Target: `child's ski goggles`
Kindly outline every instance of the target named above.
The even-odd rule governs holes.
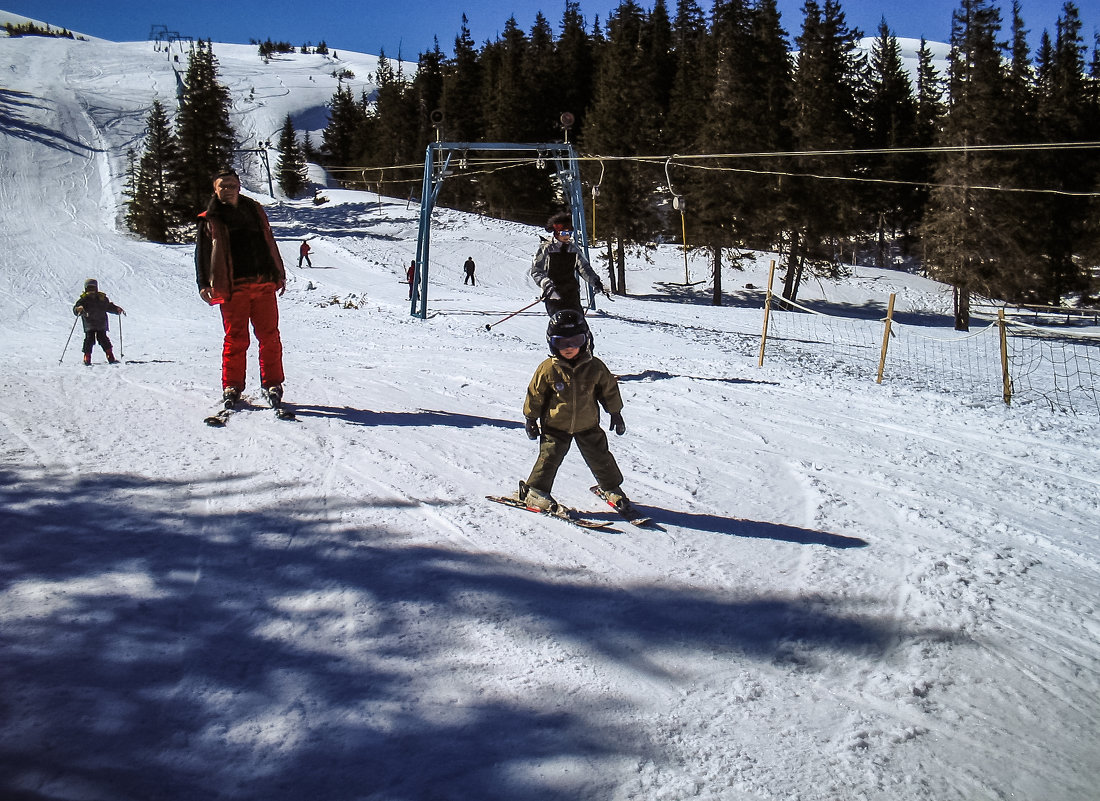
[[[582,333],[570,336],[554,336],[550,337],[550,343],[553,348],[557,350],[575,348],[580,349],[584,347],[587,341],[587,334]]]

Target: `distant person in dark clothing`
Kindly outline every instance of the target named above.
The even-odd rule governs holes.
[[[464,285],[469,284],[477,286],[474,275],[475,271],[475,263],[471,255],[464,264]]]

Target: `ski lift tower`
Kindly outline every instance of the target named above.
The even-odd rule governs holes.
[[[562,184],[563,192],[570,205],[573,221],[575,242],[588,258],[589,248],[580,175],[575,150],[569,142],[540,144],[449,142],[436,141],[427,147],[425,156],[414,280],[415,291],[411,304],[411,315],[426,320],[428,298],[431,218],[438,193],[445,178],[452,173],[452,162],[456,157],[461,161],[472,152],[501,152],[530,154],[532,160],[552,163],[556,169],[555,176]],[[589,309],[595,308],[595,291],[589,286],[588,293]]]

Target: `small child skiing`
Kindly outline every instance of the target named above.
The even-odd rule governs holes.
[[[529,385],[524,405],[525,427],[529,439],[540,439],[539,456],[526,482],[521,481],[517,498],[529,507],[552,511],[558,506],[551,493],[556,474],[574,440],[608,502],[621,510],[629,509],[629,501],[620,489],[624,477],[608,447],[607,436],[600,426],[600,405],[610,414],[610,430],[621,436],[626,429],[621,413],[623,405],[616,379],[602,361],[592,355],[589,329],[584,317],[578,310],[564,309],[553,315],[547,329],[547,340],[551,354],[536,370]]]
[[[123,309],[110,301],[106,294],[99,291],[97,280],[89,278],[85,281],[84,291],[73,307],[74,315],[81,316],[85,336],[83,346],[83,365],[90,365],[94,344],[98,341],[110,364],[117,364],[119,360],[114,357],[112,344],[107,334],[108,328],[108,313],[119,315],[125,314]]]

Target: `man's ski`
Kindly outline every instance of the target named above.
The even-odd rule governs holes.
[[[236,409],[237,405],[242,399],[238,396],[235,398],[224,398],[222,404],[222,408],[204,419],[204,423],[212,427],[224,427],[228,419]]]
[[[652,518],[644,515],[626,500],[621,506],[617,506],[608,499],[602,489],[597,485],[590,488],[592,492],[602,499],[625,519],[632,524],[636,526],[645,526],[652,523]]]
[[[296,416],[292,409],[285,404],[282,399],[282,391],[281,387],[274,387],[262,390],[262,394],[277,418],[283,420],[296,420]]]
[[[560,505],[556,506],[556,511],[545,510],[535,507],[529,507],[523,502],[514,497],[502,496],[485,496],[488,500],[548,517],[553,517],[586,529],[603,529],[612,526],[609,521],[594,520],[582,517],[576,511]]]

